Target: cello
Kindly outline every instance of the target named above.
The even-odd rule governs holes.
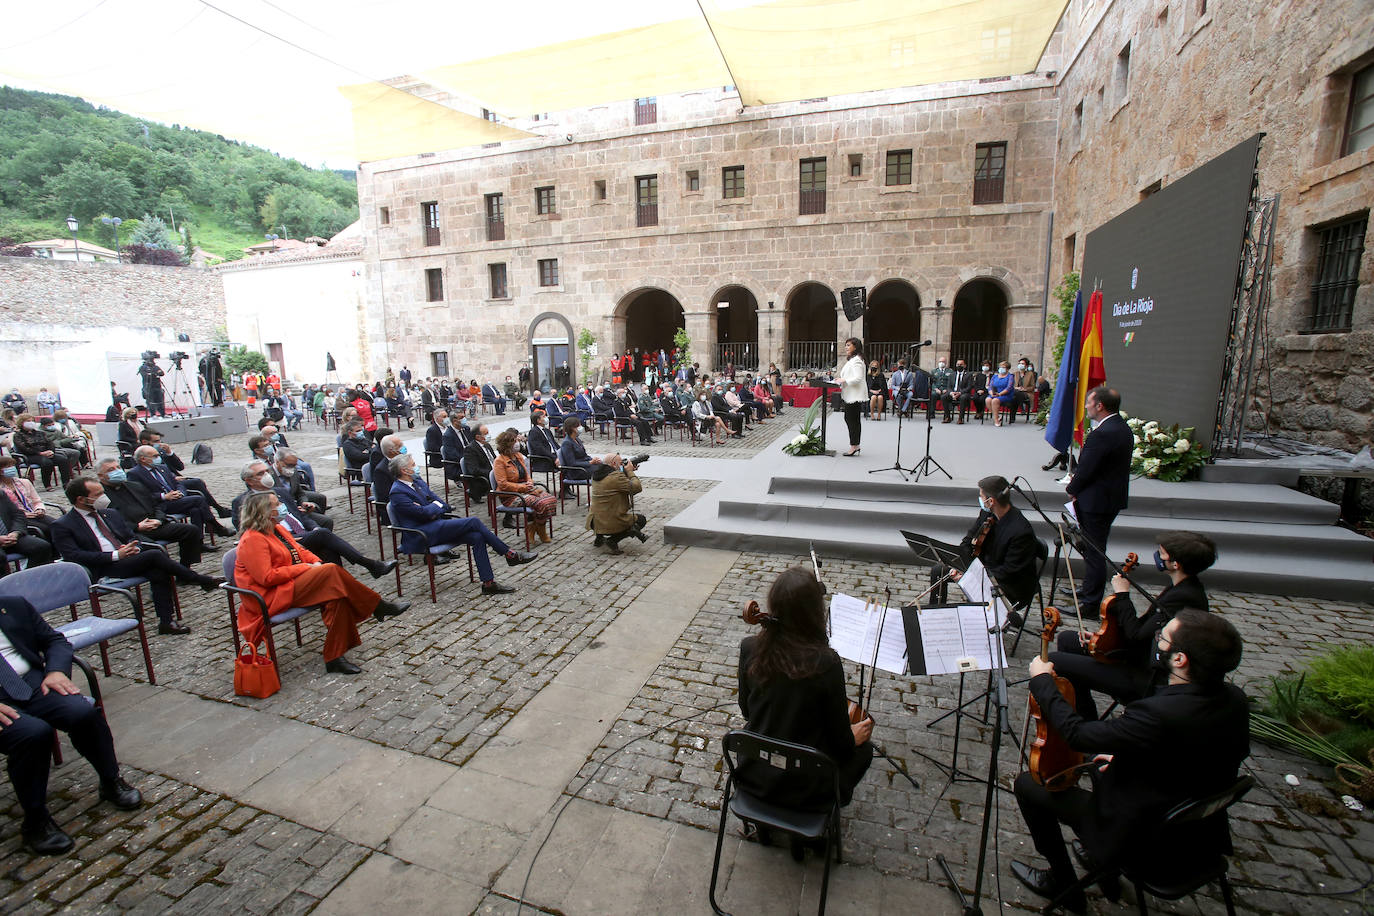
[[[1114,663],[1116,659],[1111,655],[1122,646],[1122,634],[1115,610],[1117,599],[1116,594],[1110,594],[1102,600],[1099,611],[1100,622],[1097,632],[1087,636],[1084,644],[1090,656],[1102,662]],[[1127,556],[1119,574],[1127,578],[1139,562],[1138,554],[1131,552]]]
[[[1029,771],[1036,783],[1051,791],[1062,791],[1075,786],[1081,774],[1084,755],[1070,747],[1064,739],[1050,728],[1033,694],[1028,697],[1028,728],[1032,723],[1036,734],[1030,743]],[[1060,612],[1055,607],[1047,607],[1043,610],[1040,659],[1047,662],[1051,642],[1061,622]],[[1075,703],[1074,686],[1065,678],[1054,675],[1055,684],[1060,693],[1072,707]]]

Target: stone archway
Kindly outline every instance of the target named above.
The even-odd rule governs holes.
[[[623,342],[618,352],[633,351],[640,353],[662,349],[670,353],[674,347],[674,334],[685,326],[686,320],[684,309],[676,296],[660,287],[638,288],[623,297],[615,311],[615,318],[623,324]],[[635,367],[627,378],[640,380],[642,362],[636,357]],[[615,353],[606,353],[605,357],[608,361]]]
[[[805,282],[796,287],[787,298],[787,369],[829,369],[836,365],[837,314],[835,294],[826,285],[816,282]]]
[[[1006,289],[999,283],[989,278],[979,277],[970,280],[962,285],[955,297],[951,319],[951,336],[950,353],[953,360],[965,359],[972,370],[984,363],[995,366],[998,361],[1006,358],[1009,345],[1007,341],[1008,297]]]
[[[758,307],[757,300],[751,291],[740,285],[730,285],[723,288],[713,296],[708,306],[715,310],[716,339],[713,366],[720,367],[731,365],[752,370],[760,366]]]
[[[901,358],[909,355],[912,346],[922,340],[920,325],[920,299],[916,289],[911,283],[901,279],[891,279],[879,283],[868,294],[864,326],[866,334],[865,351],[869,360],[878,360],[885,373]]]
[[[533,319],[527,329],[527,343],[531,361],[532,378],[534,385],[542,390],[548,390],[551,386],[566,387],[576,384],[577,368],[572,325],[566,317],[556,312],[545,312]]]

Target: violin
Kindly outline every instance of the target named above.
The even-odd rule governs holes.
[[[1123,640],[1115,609],[1117,597],[1114,593],[1103,598],[1100,607],[1100,623],[1097,632],[1087,636],[1086,645],[1089,655],[1100,661],[1115,662],[1111,654],[1121,647]],[[1130,552],[1121,568],[1121,575],[1128,577],[1139,562],[1138,554]]]
[[[1081,774],[1084,755],[1070,747],[1064,739],[1050,728],[1033,694],[1028,699],[1029,723],[1034,723],[1035,735],[1030,744],[1029,771],[1036,782],[1051,791],[1063,791],[1076,785]],[[1060,612],[1055,607],[1046,607],[1043,611],[1040,659],[1047,662],[1051,642],[1061,622]],[[1075,703],[1075,692],[1072,684],[1065,678],[1054,675],[1055,684],[1060,693],[1072,707]]]
[[[989,511],[988,517],[982,524],[972,540],[971,547],[972,557],[980,557],[986,540],[997,520],[997,516]]]

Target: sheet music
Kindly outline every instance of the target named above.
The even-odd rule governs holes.
[[[869,602],[843,594],[836,594],[831,597],[830,612],[831,624],[830,645],[843,659],[863,665],[874,666],[875,642],[877,647],[876,667],[894,674],[903,674],[906,670],[906,640],[900,611],[889,609],[884,620],[882,604]],[[880,621],[882,625],[881,636],[879,630]]]
[[[926,674],[956,673],[960,671],[959,659],[973,658],[977,670],[987,670],[994,667],[1005,667],[1005,656],[1001,649],[1001,641],[991,637],[991,644],[998,653],[996,664],[989,650],[990,640],[984,605],[969,605],[923,609],[919,614],[920,629]]]
[[[985,568],[979,559],[975,558],[957,583],[971,602],[986,603],[992,594],[992,582]],[[999,598],[994,598],[993,611],[995,620],[1000,624],[1005,623],[1009,607]]]

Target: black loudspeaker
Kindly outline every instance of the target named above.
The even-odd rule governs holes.
[[[850,321],[858,320],[864,314],[866,299],[866,287],[850,287],[842,290],[841,299],[845,316]]]

